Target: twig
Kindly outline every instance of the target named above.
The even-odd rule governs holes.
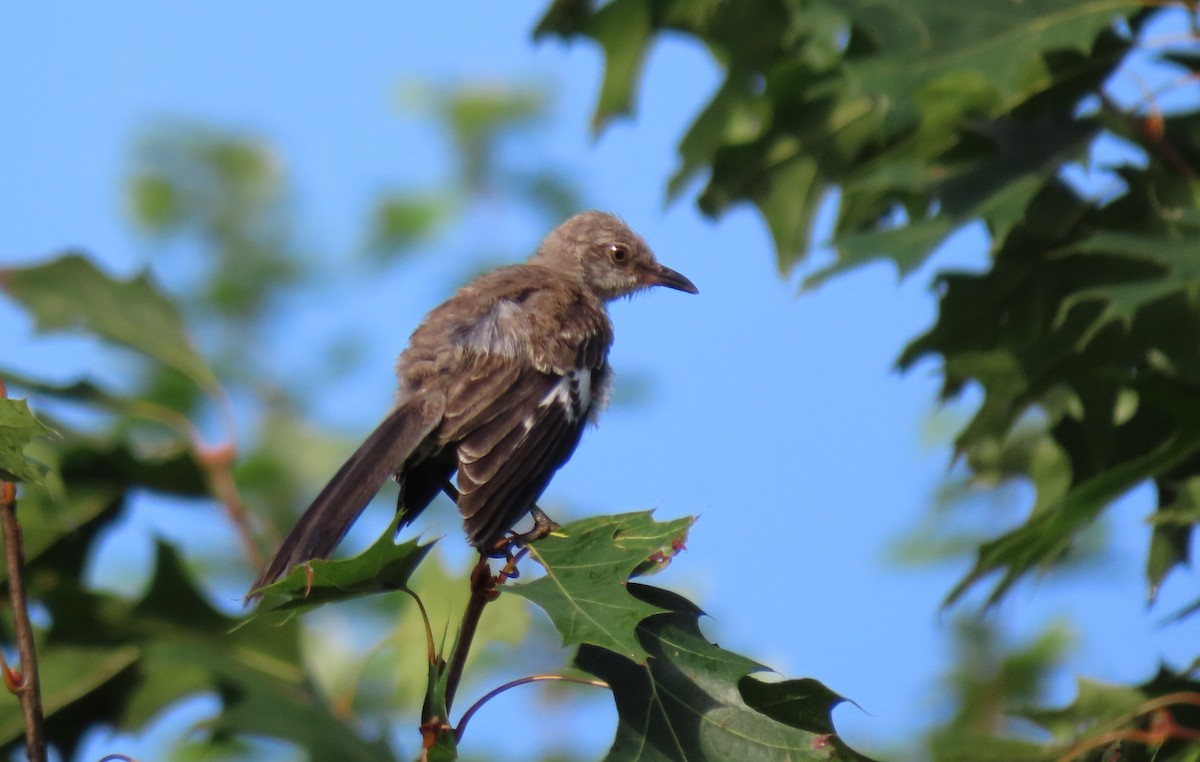
[[[501,693],[518,686],[535,682],[548,681],[568,682],[605,688],[609,688],[609,684],[601,680],[549,674],[541,674],[513,680],[490,691],[472,705],[464,714],[456,727],[455,734],[456,744],[460,743],[466,727],[470,719],[485,703]]]
[[[29,617],[23,573],[24,557],[21,530],[16,512],[16,492],[14,483],[0,480],[0,527],[2,531],[9,592],[13,610],[14,628],[16,633],[21,672],[17,673],[6,667],[4,677],[10,689],[20,699],[24,720],[28,762],[46,762],[46,749],[43,728],[44,721],[33,631]],[[0,397],[7,397],[6,387],[0,379]]]
[[[473,639],[486,604],[497,597],[496,580],[492,575],[488,556],[481,552],[479,561],[473,569],[470,576],[471,591],[451,657],[447,665],[448,673],[446,682],[445,703],[447,714],[450,711]]]
[[[478,563],[472,570],[470,578],[470,595],[454,645],[452,654],[446,666],[445,708],[448,716],[451,709],[480,619],[487,604],[500,596],[496,586],[503,581],[517,576],[516,564],[527,552],[527,547],[514,554],[510,555],[507,562],[497,575],[492,575],[488,553],[481,551]],[[446,479],[441,488],[457,505],[461,494],[450,481]]]
[[[198,462],[203,467],[214,494],[236,531],[251,568],[259,568],[265,563],[265,559],[251,531],[249,518],[239,494],[232,472],[233,463],[236,457],[236,446],[231,444],[215,447],[205,446],[196,435],[193,439],[192,446]]]
[[[1165,694],[1141,703],[1133,710],[1107,723],[1112,729],[1083,740],[1072,747],[1060,758],[1058,762],[1068,762],[1081,758],[1090,751],[1117,741],[1127,741],[1151,747],[1161,745],[1172,738],[1195,742],[1200,739],[1200,732],[1193,728],[1178,725],[1167,708],[1174,705],[1185,704],[1195,707],[1200,706],[1200,693],[1184,691]],[[1147,730],[1129,729],[1119,730],[1120,726],[1146,715],[1152,716]]]

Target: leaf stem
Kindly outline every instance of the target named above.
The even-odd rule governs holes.
[[[20,699],[24,720],[28,762],[46,762],[46,748],[43,730],[44,720],[33,630],[29,617],[23,573],[24,557],[21,528],[16,513],[16,491],[14,483],[0,480],[0,529],[2,533],[9,594],[13,610],[14,628],[16,633],[21,672],[18,676],[6,667],[4,676],[6,683],[12,682],[11,689]],[[7,390],[0,378],[0,397],[7,397]]]
[[[236,457],[236,445],[231,444],[214,447],[204,446],[197,433],[192,439],[192,448],[198,462],[204,470],[213,493],[236,531],[250,566],[258,569],[266,562],[262,552],[255,540],[250,525],[249,518],[239,494],[232,472],[233,463]]]
[[[508,690],[528,683],[548,681],[568,682],[605,688],[609,688],[609,684],[601,680],[549,674],[540,674],[517,679],[504,684],[490,691],[474,703],[463,715],[456,727],[455,734],[456,744],[460,743],[466,727],[471,717],[489,700]]]

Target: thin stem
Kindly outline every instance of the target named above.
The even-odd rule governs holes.
[[[470,719],[485,703],[500,694],[512,688],[529,683],[548,681],[568,682],[605,688],[610,687],[606,682],[594,679],[588,679],[559,675],[543,674],[518,679],[504,684],[490,691],[473,704],[464,714],[457,725],[455,732],[456,744],[460,742]]]
[[[1200,707],[1200,693],[1184,691],[1165,694],[1139,704],[1131,711],[1117,717],[1105,724],[1113,729],[1085,739],[1068,750],[1058,761],[1065,762],[1081,758],[1089,751],[1114,742],[1123,740],[1148,746],[1158,746],[1171,739],[1180,739],[1190,741],[1200,740],[1200,733],[1192,728],[1179,726],[1166,708],[1174,705],[1185,704]],[[1162,712],[1158,722],[1151,722],[1149,730],[1119,729],[1123,725],[1139,718],[1157,712]]]
[[[492,575],[488,557],[481,552],[479,561],[471,572],[471,592],[463,617],[452,655],[447,665],[448,669],[445,698],[446,712],[450,711],[477,628],[486,604],[497,596],[495,588],[496,580]]]
[[[435,645],[433,641],[432,629],[429,617],[422,601],[416,593],[406,588],[402,588],[401,591],[410,596],[414,601],[421,615],[425,631],[427,647],[427,655],[428,663],[432,664],[436,661],[437,657]]]
[[[44,720],[33,631],[29,617],[23,572],[24,556],[21,530],[16,511],[16,492],[14,483],[0,480],[0,527],[2,531],[9,592],[20,659],[21,674],[17,675],[10,669],[5,670],[5,681],[13,683],[12,690],[20,699],[24,720],[28,762],[46,762],[46,748],[43,730]],[[0,379],[0,397],[5,397],[8,392]]]
[[[265,563],[265,559],[253,536],[248,516],[232,474],[232,468],[236,455],[236,448],[233,444],[216,447],[206,447],[196,435],[191,443],[198,462],[204,469],[214,494],[236,531],[251,568],[259,568]]]

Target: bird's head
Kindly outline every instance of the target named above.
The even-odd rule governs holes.
[[[658,263],[645,241],[616,216],[604,212],[588,211],[573,216],[549,234],[538,249],[534,260],[554,268],[577,274],[588,288],[606,301],[630,294],[651,286],[664,286],[694,294],[699,292],[691,281],[679,273]]]

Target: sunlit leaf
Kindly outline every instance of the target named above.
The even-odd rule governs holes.
[[[545,610],[562,636],[564,645],[587,643],[605,648],[639,662],[648,656],[635,637],[635,628],[645,617],[659,610],[653,605],[629,595],[626,585],[631,575],[656,554],[665,560],[684,539],[694,519],[685,518],[664,522],[655,521],[649,512],[589,518],[566,525],[560,531],[533,544],[530,555],[545,568],[545,575],[528,583],[503,586],[502,590],[526,597]]]

